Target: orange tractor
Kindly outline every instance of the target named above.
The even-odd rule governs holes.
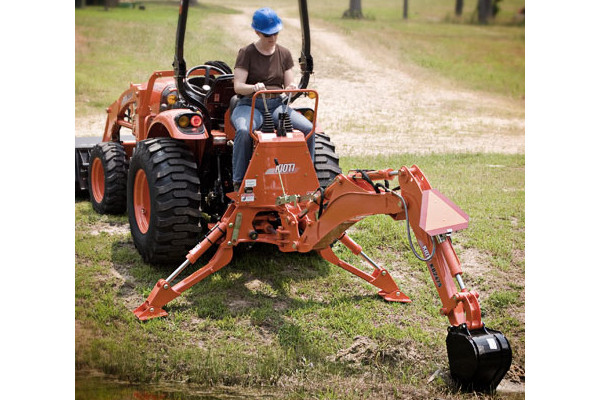
[[[426,264],[442,303],[441,313],[451,322],[446,341],[451,377],[466,390],[494,391],[511,365],[512,353],[509,343],[502,333],[486,328],[482,321],[477,292],[468,290],[463,281],[460,263],[452,246],[451,234],[468,226],[468,217],[459,207],[433,188],[417,166],[372,171],[354,170],[345,175],[341,173],[333,144],[317,125],[318,93],[306,88],[313,66],[311,54],[306,0],[299,0],[303,39],[301,58],[302,77],[297,90],[287,92],[288,104],[300,97],[312,99],[314,107],[288,108],[288,112],[302,112],[314,123],[311,135],[316,135],[315,157],[311,159],[304,134],[283,121],[277,126],[249,127],[255,145],[251,160],[240,188],[234,192],[231,176],[234,130],[228,118],[236,100],[231,70],[225,63],[217,61],[187,69],[183,56],[183,44],[189,1],[181,1],[177,32],[174,71],[155,72],[145,84],[132,84],[109,109],[104,135],[99,144],[82,143],[76,146],[76,188],[89,191],[93,208],[100,213],[128,213],[133,241],[144,261],[154,264],[172,264],[186,258],[170,276],[157,282],[146,301],[133,311],[140,320],[166,316],[165,306],[195,284],[224,267],[232,260],[234,247],[243,243],[267,243],[277,246],[283,252],[316,252],[325,259],[373,285],[385,300],[407,303],[411,301],[399,288],[387,270],[371,259],[346,233],[350,226],[371,215],[384,214],[398,221],[406,221],[407,235],[413,254]],[[340,259],[331,248],[334,241],[343,244],[373,267],[372,272],[366,272]],[[217,249],[207,263],[178,282],[177,277],[211,248]],[[263,91],[253,94],[253,107],[264,93],[286,95],[281,91]],[[121,128],[131,130],[131,136],[121,135]],[[396,188],[390,190],[392,180],[397,182]],[[416,239],[416,245],[411,238],[411,229]]]

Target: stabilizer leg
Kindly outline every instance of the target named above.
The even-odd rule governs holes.
[[[231,261],[233,254],[233,250],[231,246],[221,243],[219,248],[215,254],[208,263],[177,284],[172,287],[171,283],[184,268],[193,263],[225,233],[226,222],[221,222],[188,254],[187,259],[183,264],[166,279],[160,279],[155,286],[145,302],[134,310],[134,313],[141,321],[149,319],[169,315],[161,308],[174,299],[178,297],[185,291],[210,275],[216,272],[226,265]]]
[[[134,310],[134,313],[141,321],[149,319],[168,315],[166,311],[161,308],[180,295],[185,291],[208,276],[216,272],[229,263],[232,257],[233,252],[231,247],[226,247],[222,246],[207,264],[173,287],[165,279],[160,279],[157,283],[145,302],[140,306]]]
[[[333,264],[340,267],[373,285],[381,289],[378,294],[388,301],[410,303],[411,299],[401,291],[387,270],[376,267],[372,274],[368,274],[357,268],[338,258],[330,247],[328,247],[318,252],[322,257]],[[340,239],[341,242],[349,247],[353,252],[361,247],[355,244],[345,233]],[[358,254],[362,252],[361,248]]]

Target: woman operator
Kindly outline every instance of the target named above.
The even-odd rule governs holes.
[[[234,89],[237,94],[243,96],[237,104],[231,116],[231,120],[236,132],[233,151],[233,178],[234,190],[238,191],[251,158],[253,141],[249,133],[251,109],[251,101],[253,93],[264,90],[298,89],[293,82],[294,77],[292,70],[294,64],[290,51],[286,48],[277,44],[278,33],[282,28],[282,21],[271,8],[261,8],[254,13],[251,25],[258,37],[258,40],[239,50],[234,69]],[[282,97],[278,94],[264,94],[268,110],[277,124],[280,112],[286,111]],[[313,124],[298,112],[291,111],[289,115],[293,127],[301,131],[306,135],[312,130]],[[263,123],[264,104],[261,98],[255,102],[255,110],[252,124],[255,129],[259,129]],[[312,159],[314,154],[314,134],[307,141],[308,148]]]

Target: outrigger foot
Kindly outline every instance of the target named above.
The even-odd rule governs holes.
[[[163,306],[180,295],[180,293],[176,292],[166,280],[160,279],[155,286],[145,302],[133,311],[137,318],[142,321],[158,317],[168,316],[167,312],[161,308]]]
[[[143,321],[154,318],[159,317],[167,316],[169,314],[161,308],[157,309],[155,307],[151,307],[147,301],[142,304],[142,305],[138,307],[133,311],[137,318],[141,321]]]
[[[377,293],[387,301],[396,302],[409,303],[413,302],[412,301],[407,295],[400,291],[398,291],[387,293],[382,290]]]

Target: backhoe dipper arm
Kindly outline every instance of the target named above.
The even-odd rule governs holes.
[[[501,332],[486,328],[482,322],[477,292],[467,290],[463,282],[460,264],[452,246],[450,233],[468,227],[468,216],[454,204],[431,186],[417,166],[403,167],[399,170],[355,171],[346,176],[341,175],[319,195],[315,196],[298,215],[298,219],[305,228],[298,244],[298,251],[317,250],[326,259],[382,289],[379,294],[389,301],[409,302],[408,297],[398,290],[394,281],[390,278],[382,280],[386,271],[378,266],[363,253],[361,248],[347,237],[345,230],[365,216],[376,214],[386,214],[396,220],[406,220],[409,243],[415,255],[426,264],[442,303],[441,314],[447,316],[450,323],[446,343],[451,376],[460,387],[467,390],[494,391],[509,369],[512,361],[512,351],[508,341]],[[354,254],[360,254],[376,268],[373,274],[369,275],[337,258],[329,245],[338,237],[340,242],[352,250]],[[397,176],[401,193],[387,189],[387,184]],[[412,242],[409,225],[413,232],[423,257],[419,255]],[[386,185],[374,182],[385,180]],[[459,285],[458,291],[454,279]]]
[[[317,196],[299,216],[304,218],[305,228],[298,245],[298,251],[318,250],[323,257],[335,264],[370,282],[379,276],[377,269],[373,275],[367,276],[359,270],[354,271],[334,255],[329,245],[335,240],[339,238],[342,243],[358,254],[345,236],[346,229],[366,216],[378,214],[386,214],[396,220],[408,220],[424,257],[419,258],[426,262],[431,276],[442,302],[441,314],[448,316],[451,326],[466,324],[469,329],[479,329],[482,325],[477,293],[467,291],[462,280],[460,264],[451,244],[449,233],[468,227],[468,216],[454,204],[431,186],[418,167],[414,166],[410,168],[404,167],[397,172],[392,169],[366,172],[362,171],[355,171],[345,176],[340,174],[321,196]],[[388,189],[382,184],[375,181],[390,181],[397,177],[400,185],[400,193]],[[324,210],[321,215],[316,216],[322,202]],[[454,278],[458,281],[460,293],[457,289]]]

